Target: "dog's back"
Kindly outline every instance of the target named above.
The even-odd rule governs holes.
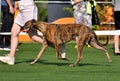
[[[83,33],[81,32],[85,32],[88,33],[89,31],[88,32],[89,28],[85,26],[84,25],[76,24],[49,24],[43,27],[46,27],[46,29],[44,33],[46,37],[46,39],[49,43],[53,43],[54,44],[56,42],[59,44],[65,43],[70,41],[78,36],[80,36],[78,35]],[[87,30],[85,29],[87,28]]]

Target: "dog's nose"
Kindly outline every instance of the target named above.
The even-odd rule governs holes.
[[[29,28],[26,28],[21,31],[25,32],[28,32],[29,30]]]

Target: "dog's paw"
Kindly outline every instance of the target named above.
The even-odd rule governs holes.
[[[35,64],[35,61],[34,61],[30,63],[31,65]]]
[[[75,67],[75,64],[71,64],[68,66],[72,67]]]
[[[62,58],[62,60],[66,60],[69,61],[69,59],[67,58]]]
[[[113,62],[111,61],[113,60],[109,59],[109,63]]]

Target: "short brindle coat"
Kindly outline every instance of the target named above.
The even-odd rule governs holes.
[[[102,46],[104,45],[102,44],[100,44],[97,39],[96,35],[92,29],[84,25],[76,24],[50,24],[45,22],[33,20],[31,20],[25,23],[27,24],[24,25],[24,29],[28,29],[29,30],[33,28],[34,29],[36,29],[40,31],[43,35],[44,42],[42,48],[39,53],[37,57],[32,63],[33,64],[40,58],[44,51],[48,46],[51,46],[55,48],[56,50],[56,56],[57,58],[61,58],[59,53],[60,49],[61,48],[59,48],[61,44],[64,44],[68,42],[77,37],[78,38],[77,43],[78,49],[77,47],[78,55],[78,56],[75,62],[69,66],[73,66],[77,65],[82,58],[82,51],[85,44],[87,43],[91,46],[98,49],[103,50],[107,56],[107,57],[110,63],[112,61],[108,52],[106,48]],[[106,44],[104,44],[105,46],[108,42],[107,40]]]

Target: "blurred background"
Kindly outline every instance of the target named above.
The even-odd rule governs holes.
[[[69,19],[65,20],[67,18],[71,18],[72,20],[70,21],[74,22],[73,15],[73,9],[71,3],[70,5],[70,0],[43,0],[45,1],[41,0],[35,0],[36,3],[38,7],[38,20],[39,20],[51,23],[56,21],[62,19],[62,20],[56,23],[60,23],[62,21],[65,23],[69,21],[67,20]],[[111,2],[111,0],[96,0],[97,4],[96,9],[98,13],[99,19],[101,24],[100,25],[96,25],[92,26],[93,30],[114,30],[114,25],[113,10],[113,6]],[[0,25],[2,24],[1,21],[2,14],[1,13],[1,9],[0,12]],[[103,36],[99,36],[99,40],[100,39],[104,40],[105,37]],[[112,39],[112,36],[110,36],[110,39]],[[61,18],[65,18],[63,19]],[[1,0],[0,1],[1,3]]]

